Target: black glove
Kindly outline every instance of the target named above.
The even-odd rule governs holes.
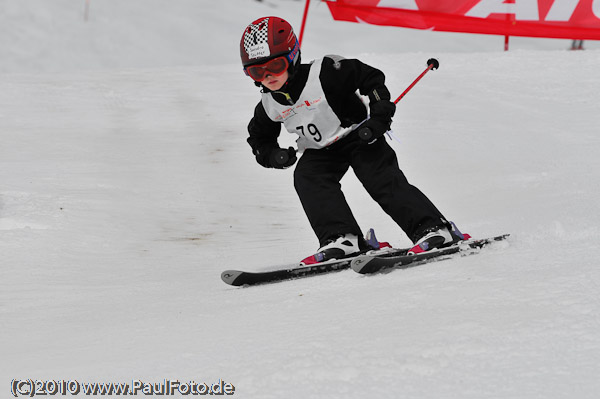
[[[391,118],[395,112],[395,104],[389,101],[383,100],[370,104],[370,118],[359,127],[358,134],[362,144],[369,144],[385,134],[384,133],[391,129]]]
[[[287,149],[276,148],[272,150],[269,158],[271,167],[278,169],[283,169],[287,168],[291,166],[295,163],[297,159],[295,150],[292,146]]]

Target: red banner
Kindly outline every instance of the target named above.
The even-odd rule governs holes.
[[[326,0],[334,20],[440,31],[462,32],[514,36],[600,40],[600,0],[455,0],[449,1],[431,0]]]

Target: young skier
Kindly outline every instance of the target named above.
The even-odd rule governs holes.
[[[449,222],[423,193],[408,182],[398,165],[396,155],[383,136],[390,128],[395,106],[384,83],[385,77],[382,72],[356,59],[345,59],[339,56],[329,55],[308,64],[301,64],[299,43],[290,24],[281,18],[270,16],[258,19],[248,25],[241,38],[240,47],[241,58],[245,73],[261,88],[262,97],[248,126],[250,145],[258,163],[264,167],[282,169],[291,167],[297,160],[296,152],[292,147],[285,149],[280,148],[277,141],[282,123],[289,132],[298,134],[298,152],[302,154],[294,171],[294,185],[308,219],[318,239],[320,247],[315,254],[303,260],[303,264],[312,264],[330,259],[348,257],[378,246],[374,236],[367,235],[365,240],[341,190],[340,181],[350,166],[369,194],[398,225],[415,244],[410,253],[418,253],[452,244],[465,238],[453,223]],[[357,93],[369,98],[368,110]]]

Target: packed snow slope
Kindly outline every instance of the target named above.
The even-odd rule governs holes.
[[[0,396],[9,398],[12,379],[75,380],[82,382],[161,382],[166,379],[209,384],[222,380],[235,386],[236,398],[596,398],[600,390],[600,283],[599,256],[600,142],[599,127],[600,49],[590,42],[586,51],[568,52],[569,41],[514,39],[513,51],[502,52],[502,38],[426,32],[333,22],[324,5],[312,3],[302,51],[305,62],[330,52],[360,58],[386,72],[388,88],[397,96],[425,68],[427,58],[438,57],[441,69],[430,73],[399,103],[393,126],[400,167],[461,229],[477,237],[511,233],[509,241],[476,255],[365,278],[350,271],[251,288],[232,288],[220,282],[220,272],[227,268],[258,269],[302,259],[318,246],[293,190],[292,169],[277,171],[258,167],[246,143],[246,126],[260,95],[237,63],[239,36],[249,21],[267,14],[281,15],[299,27],[303,1],[91,0],[87,22],[83,0],[4,0],[0,6],[0,321]],[[367,195],[350,171],[341,183],[362,228],[375,227],[379,237],[401,247],[410,242]],[[282,132],[281,145],[293,144],[293,136]]]

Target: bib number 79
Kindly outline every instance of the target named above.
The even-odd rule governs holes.
[[[306,137],[305,130],[307,131],[315,142],[319,142],[322,140],[322,136],[318,129],[315,125],[311,123],[306,126],[306,130],[304,126],[299,126],[295,128],[301,133],[299,134],[301,134]]]

